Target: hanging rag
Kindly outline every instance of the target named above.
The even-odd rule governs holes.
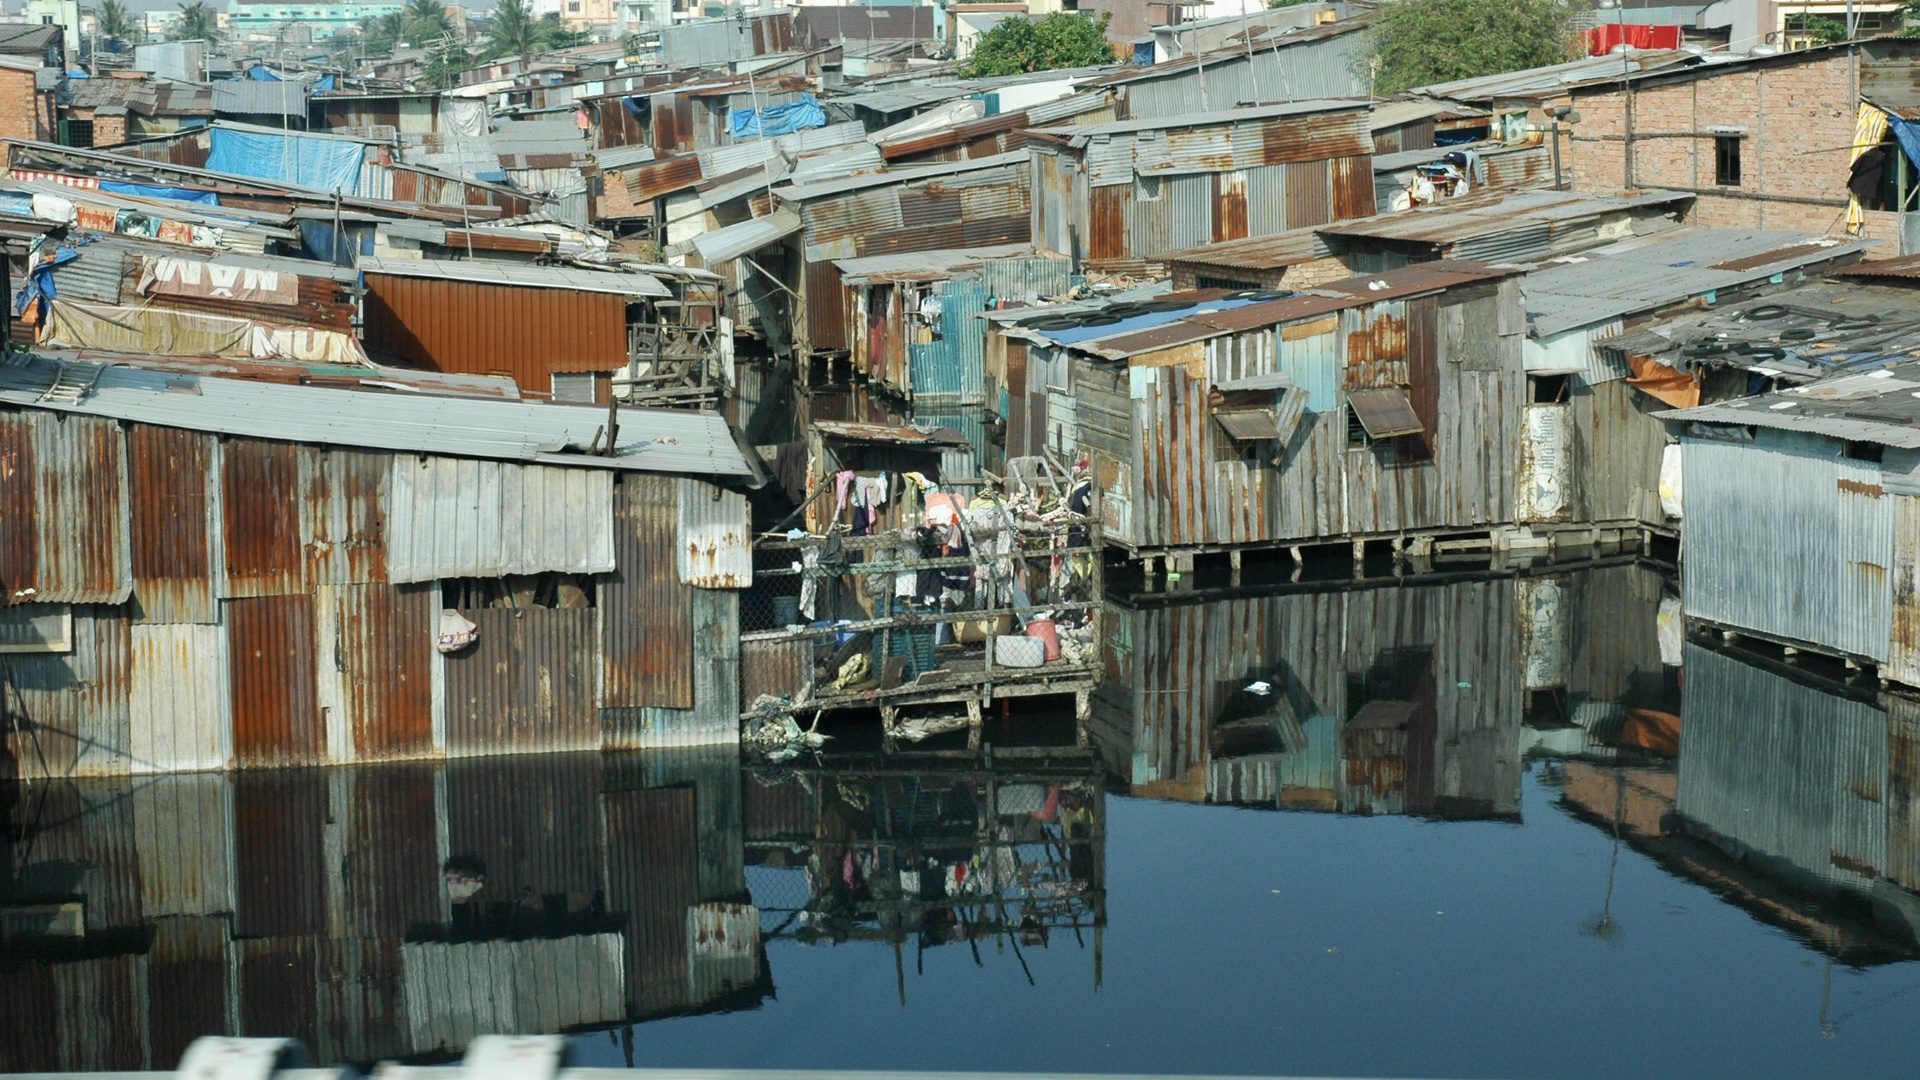
[[[1871,152],[1879,152],[1881,156],[1881,167],[1884,168],[1884,152],[1877,151],[1888,129],[1888,114],[1863,100],[1859,105],[1856,120],[1856,131],[1849,164],[1856,166],[1864,156]],[[1859,236],[1865,228],[1865,206],[1850,174],[1846,232]]]

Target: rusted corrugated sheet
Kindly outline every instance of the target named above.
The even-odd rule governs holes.
[[[302,595],[234,599],[222,605],[226,625],[235,764],[243,767],[319,764],[325,760],[325,738],[317,698],[314,598]]]
[[[464,609],[461,614],[478,625],[478,640],[470,647],[445,659],[447,753],[456,755],[596,749],[601,742],[592,663],[599,652],[596,612],[588,608]]]
[[[265,772],[237,772],[233,778],[234,834],[233,844],[235,897],[233,928],[234,937],[266,937],[327,934],[327,889],[316,885],[331,879],[326,869],[324,829],[330,813],[327,773],[316,768]]]
[[[133,591],[129,541],[126,443],[115,420],[29,410],[0,416],[0,478],[7,478],[0,514],[19,522],[6,538],[19,546],[9,549],[5,568],[6,602],[122,603]],[[32,542],[21,542],[29,528],[33,533]]]
[[[1089,235],[1086,239],[1088,258],[1094,260],[1128,258],[1130,254],[1126,222],[1129,216],[1128,210],[1132,189],[1130,185],[1113,185],[1091,188],[1089,192]]]
[[[1288,165],[1286,178],[1287,228],[1298,228],[1327,223],[1331,218],[1332,199],[1329,182],[1329,164],[1324,161],[1306,161]]]
[[[1246,238],[1249,234],[1249,220],[1245,171],[1236,171],[1213,174],[1215,204],[1212,222],[1212,241],[1217,242]]]
[[[232,764],[233,751],[228,692],[229,671],[225,627],[211,623],[156,623],[135,625],[130,629],[131,661],[129,704],[131,770],[137,774],[225,768]]]
[[[684,708],[692,707],[692,591],[672,568],[677,565],[679,496],[677,479],[627,474],[620,477],[614,500],[616,569],[603,585],[600,608],[604,630],[604,706],[611,708],[645,706]]]
[[[1436,436],[1440,432],[1441,370],[1439,359],[1439,296],[1410,298],[1405,304],[1405,324],[1409,401],[1422,424],[1423,432],[1417,437],[1422,443],[1423,457],[1430,458],[1436,453]]]
[[[625,183],[629,199],[636,204],[645,204],[669,194],[698,185],[704,178],[699,155],[687,154],[658,159],[635,166],[625,174]]]
[[[626,1019],[621,935],[601,933],[562,937],[452,943],[430,942],[404,944],[401,949],[407,1036],[413,1053],[431,1053],[436,1047],[465,1046],[478,1034],[541,1034],[578,1029],[601,1029]]]
[[[292,444],[237,437],[222,444],[221,479],[226,584],[223,595],[232,597],[283,596],[305,592],[305,556],[301,547],[301,448]]]
[[[369,584],[318,587],[321,662],[319,668],[323,709],[329,709],[329,741],[335,759],[363,761],[425,755],[432,751],[432,668],[439,611],[433,606],[432,585]]]
[[[1388,301],[1365,308],[1352,308],[1340,313],[1341,331],[1344,335],[1346,356],[1344,389],[1349,391],[1361,389],[1403,387],[1408,386],[1408,348],[1405,303]]]
[[[615,568],[611,518],[613,474],[608,470],[577,469],[453,458],[394,455],[387,487],[386,551],[387,579],[400,583],[453,578],[485,578],[548,572],[603,573]]]
[[[611,793],[605,796],[609,852],[609,902],[612,909],[627,916],[628,1000],[634,1014],[643,1017],[677,1010],[689,1003],[689,975],[685,926],[687,910],[698,901],[698,838],[694,787],[672,787]]]
[[[131,556],[136,610],[141,621],[159,623],[212,623],[217,616],[214,595],[209,496],[217,447],[212,435],[140,424],[128,430],[132,537]]]
[[[843,307],[839,301],[842,286],[839,271],[830,261],[808,262],[805,272],[806,313],[809,343],[816,349],[846,349],[847,333]]]
[[[793,699],[804,686],[810,663],[811,644],[804,640],[747,641],[741,644],[741,699],[750,704],[763,694]]]
[[[1263,122],[1263,164],[1273,164],[1318,161],[1341,157],[1370,156],[1373,150],[1367,111],[1360,111],[1274,118]]]
[[[62,1036],[58,1067],[76,1072],[144,1069],[147,1050],[143,1027],[146,1016],[146,957],[139,955],[119,955],[51,965],[56,1004],[52,1024]]]
[[[365,310],[367,348],[389,352],[420,366],[443,372],[511,376],[525,391],[546,392],[554,372],[609,372],[626,364],[629,355],[624,297],[615,295],[538,287],[518,287],[414,277],[368,274]]]
[[[307,580],[314,584],[360,584],[386,581],[386,501],[394,455],[328,448],[302,456],[306,475],[302,487],[305,506],[301,520],[308,530],[303,542],[307,559]]]
[[[239,954],[239,1015],[242,1034],[253,1035],[270,1031],[314,1048],[320,1039],[320,943],[311,935],[324,930],[301,931],[299,936],[273,936],[234,941],[234,948]]]
[[[745,838],[750,841],[789,838],[812,838],[815,834],[813,810],[814,797],[799,777],[788,774],[770,777],[748,773],[742,777],[742,802]]]
[[[1333,219],[1338,220],[1370,216],[1376,212],[1374,177],[1370,158],[1365,156],[1351,156],[1331,160],[1332,211]]]
[[[76,606],[71,610],[72,651],[68,653],[20,654],[7,658],[10,674],[33,738],[25,741],[11,723],[0,734],[26,776],[41,776],[43,758],[46,774],[58,776],[124,774],[130,770],[129,690],[131,683],[130,625],[124,608]]]
[[[751,514],[744,496],[692,478],[679,478],[676,564],[680,580],[685,584],[708,589],[743,589],[752,584]]]
[[[142,910],[145,919],[216,916],[235,910],[231,874],[234,809],[231,778],[221,773],[191,773],[139,782],[132,794],[136,849],[139,857]]]

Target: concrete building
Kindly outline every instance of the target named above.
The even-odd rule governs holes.
[[[235,33],[272,35],[291,26],[300,25],[310,28],[315,39],[323,39],[338,33],[357,29],[363,20],[400,13],[405,5],[398,3],[359,3],[328,0],[289,3],[278,0],[228,0],[227,11],[228,25]]]

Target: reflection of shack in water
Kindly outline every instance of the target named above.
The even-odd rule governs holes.
[[[731,747],[616,756],[554,755],[413,765],[65,781],[0,789],[0,1066],[0,1071],[173,1068],[193,1037],[215,1034],[300,1038],[325,1063],[456,1053],[476,1034],[592,1030],[658,1016],[755,1006],[772,991],[742,873],[738,759]]]
[[[1167,593],[1109,605],[1106,680],[1099,691],[1093,733],[1110,770],[1129,779],[1135,795],[1356,814],[1416,814],[1450,818],[1514,818],[1519,815],[1522,753],[1544,730],[1575,726],[1581,717],[1616,712],[1636,680],[1661,672],[1656,622],[1663,581],[1655,569],[1624,560],[1575,570],[1545,566],[1510,572],[1287,586],[1266,595],[1236,595],[1206,603],[1166,603]]]
[[[745,782],[748,879],[766,936],[811,942],[880,941],[892,943],[904,979],[904,946],[911,940],[916,954],[941,945],[963,944],[981,961],[980,943],[989,939],[1027,968],[1025,949],[1048,947],[1063,939],[1094,950],[1095,980],[1099,979],[1105,911],[1105,804],[1100,769],[1086,756],[1008,759],[989,766],[956,762],[903,767],[895,761],[849,761],[751,774]]]
[[[1690,643],[1685,646],[1686,689],[1674,761],[1644,752],[1617,765],[1577,759],[1560,764],[1563,807],[1767,923],[1783,928],[1834,961],[1859,966],[1920,958],[1920,820],[1914,795],[1920,784],[1920,707],[1911,699],[1820,679],[1820,659],[1785,664],[1780,657]]]

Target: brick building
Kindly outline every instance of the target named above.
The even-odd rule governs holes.
[[[1562,122],[1562,146],[1575,189],[1601,193],[1641,187],[1694,192],[1697,224],[1710,227],[1840,232],[1846,230],[1856,125],[1861,102],[1896,112],[1920,105],[1913,77],[1920,68],[1920,46],[1895,39],[1878,39],[1761,56],[1704,58],[1702,63],[1637,72],[1630,79],[1572,87],[1563,101],[1572,111]],[[1864,199],[1861,236],[1889,240],[1898,239],[1898,196],[1876,193]],[[1888,191],[1900,154],[1889,138]],[[1920,191],[1920,172],[1908,164],[1907,192]]]
[[[0,138],[48,140],[53,130],[53,94],[51,89],[41,89],[43,68],[39,57],[0,55]],[[57,78],[58,68],[49,68],[46,73]]]

